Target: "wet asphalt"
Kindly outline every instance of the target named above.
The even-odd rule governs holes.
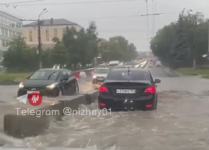
[[[0,139],[5,142],[8,147],[20,146],[27,147],[58,147],[81,148],[103,149],[132,150],[209,150],[209,108],[209,80],[191,76],[191,77],[181,75],[166,68],[155,67],[153,68],[149,68],[155,78],[161,79],[162,82],[158,85],[157,90],[159,94],[158,105],[158,111],[144,111],[113,112],[97,116],[99,115],[83,115],[65,116],[63,122],[52,122],[50,127],[45,134],[36,137],[23,139],[24,140],[15,139],[0,133]],[[97,108],[97,104],[93,104],[89,106],[81,106],[81,109],[96,110]]]

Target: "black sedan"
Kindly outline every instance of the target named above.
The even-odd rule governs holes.
[[[17,94],[18,97],[23,95],[28,94],[35,92],[39,92],[42,96],[50,96],[55,97],[61,95],[71,95],[75,93],[79,92],[79,88],[77,80],[74,76],[70,70],[64,69],[53,69],[49,68],[51,69],[41,69],[37,71],[28,77],[25,81],[20,83],[19,86],[19,88]]]
[[[137,110],[156,110],[157,108],[157,102],[158,96],[156,92],[156,83],[160,83],[162,81],[158,79],[153,80],[152,76],[149,70],[135,68],[129,69],[131,68],[117,68],[119,69],[114,69],[108,74],[106,79],[102,85],[100,86],[99,91],[98,101],[99,109],[105,109],[103,108],[109,109],[116,110],[114,109]]]

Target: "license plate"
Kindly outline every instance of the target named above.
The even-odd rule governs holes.
[[[132,90],[124,89],[118,89],[117,88],[116,93],[121,94],[135,94],[136,92],[136,90]]]
[[[35,93],[39,93],[39,91],[27,91],[28,94]]]

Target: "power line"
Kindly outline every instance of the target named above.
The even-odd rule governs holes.
[[[29,1],[24,1],[16,2],[6,3],[9,4],[15,4],[28,3],[33,2],[44,1],[46,0],[33,0]]]
[[[21,1],[17,2],[5,3],[0,3],[0,5],[6,5],[4,6],[9,7],[11,5],[15,8],[18,6],[14,4],[28,3],[42,1],[46,1],[44,0],[32,0],[30,1]]]
[[[33,5],[31,6],[40,5],[60,5],[75,4],[85,4],[100,3],[107,3],[118,2],[122,2],[137,1],[141,1],[139,0],[112,0],[110,1],[95,1],[81,2],[70,2],[56,3],[46,3],[32,4],[21,4],[23,5],[20,4],[19,6],[30,6]]]

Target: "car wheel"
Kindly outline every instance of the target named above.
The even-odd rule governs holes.
[[[54,97],[63,96],[63,91],[64,90],[60,89],[56,92],[55,91]]]
[[[157,110],[157,100],[156,98],[155,104],[153,106],[153,110]]]
[[[59,96],[63,96],[63,91],[64,90],[60,89],[58,95]]]

